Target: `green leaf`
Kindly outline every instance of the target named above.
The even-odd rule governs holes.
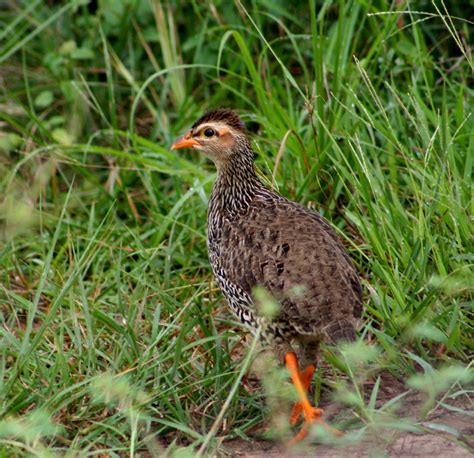
[[[447,339],[446,335],[440,330],[435,326],[429,323],[425,322],[426,323],[418,323],[411,329],[411,333],[415,336],[429,339],[433,341],[439,342],[446,343]]]
[[[69,40],[67,41],[66,41],[61,45],[59,49],[59,53],[65,55],[70,55],[77,49],[77,45],[75,41],[73,40]]]
[[[45,108],[49,106],[53,102],[54,98],[53,92],[48,90],[47,90],[40,92],[34,101],[34,105],[38,108]]]
[[[22,138],[18,135],[14,133],[8,133],[6,134],[0,134],[0,151],[6,152],[10,151],[14,149],[20,145],[22,141]]]
[[[71,53],[71,58],[77,60],[85,60],[92,59],[96,56],[93,50],[89,48],[83,47],[82,47],[75,50]]]
[[[53,130],[52,134],[51,134],[54,140],[58,143],[65,146],[69,146],[73,144],[73,140],[72,136],[64,129],[62,128],[58,128]]]

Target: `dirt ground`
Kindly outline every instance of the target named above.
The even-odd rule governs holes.
[[[463,433],[465,442],[458,440],[451,434],[438,432],[417,434],[404,432],[394,432],[381,439],[370,438],[353,445],[339,446],[335,445],[319,444],[306,445],[297,450],[289,450],[282,445],[274,442],[258,440],[250,442],[239,440],[230,441],[225,444],[230,451],[230,456],[249,458],[278,457],[288,458],[319,457],[329,458],[382,457],[419,457],[461,458],[474,456],[473,442],[469,447],[469,436],[474,436],[474,420],[471,416],[471,422],[466,421],[466,415],[451,413],[440,416],[436,419],[437,423],[441,423],[452,427]]]
[[[253,441],[233,440],[223,444],[227,452],[223,455],[247,458],[280,457],[286,458],[321,457],[327,458],[386,457],[430,457],[451,458],[474,457],[474,419],[473,414],[474,398],[448,403],[454,407],[462,408],[467,413],[460,413],[442,408],[436,409],[435,413],[422,422],[416,422],[416,418],[423,402],[417,396],[406,401],[404,409],[405,416],[413,420],[425,429],[422,433],[407,432],[394,429],[386,429],[376,437],[367,436],[356,443],[340,445],[315,443],[301,445],[297,448],[288,449],[282,444],[275,441],[263,440],[258,439]]]

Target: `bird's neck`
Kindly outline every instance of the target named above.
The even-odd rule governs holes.
[[[245,211],[250,204],[257,191],[263,187],[263,185],[257,176],[253,160],[253,152],[250,150],[243,154],[235,154],[224,163],[218,166],[218,175],[212,193],[209,208],[210,213],[215,212],[225,215],[231,215]]]

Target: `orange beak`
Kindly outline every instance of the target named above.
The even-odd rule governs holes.
[[[182,137],[176,140],[171,146],[171,150],[174,150],[186,148],[191,148],[195,146],[195,145],[199,145],[199,143],[196,139],[189,138],[189,132]]]

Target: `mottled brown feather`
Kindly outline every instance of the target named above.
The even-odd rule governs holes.
[[[251,296],[254,286],[262,286],[282,304],[277,321],[284,321],[289,325],[291,337],[312,336],[334,342],[343,339],[352,341],[355,337],[355,319],[359,318],[362,310],[361,289],[356,271],[343,246],[328,223],[317,214],[295,203],[276,195],[255,196],[245,213],[222,222],[222,236],[218,244],[229,248],[221,256],[221,264],[227,273],[229,281],[238,285]]]

